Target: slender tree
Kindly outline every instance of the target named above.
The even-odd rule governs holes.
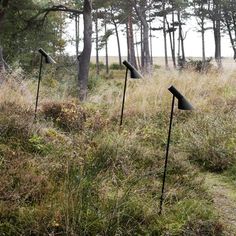
[[[232,49],[234,53],[234,57],[233,55],[234,60],[236,60],[236,2],[233,0],[227,0],[223,1],[223,8],[222,6],[223,12],[223,17],[222,21],[225,27],[225,29],[229,37]]]
[[[205,34],[207,30],[211,30],[213,28],[211,27],[210,27],[208,22],[209,22],[210,11],[209,6],[209,1],[207,0],[194,0],[191,5],[192,5],[193,9],[193,15],[195,18],[199,27],[199,29],[198,31],[201,35],[201,42],[202,50],[201,48],[202,54],[202,64],[201,68],[203,72],[204,71],[206,66],[206,57]]]
[[[222,68],[221,51],[221,31],[222,13],[222,0],[212,0],[210,3],[209,16],[212,21],[214,37],[215,47],[215,59],[217,64],[220,69]]]
[[[4,24],[3,22],[6,10],[8,6],[9,2],[9,0],[4,0],[0,2],[0,33],[2,36]],[[3,56],[2,42],[1,37],[0,40],[0,83],[3,79],[2,74],[5,70],[5,66]]]
[[[135,51],[134,39],[133,28],[133,19],[131,15],[128,17],[127,30],[127,34],[128,50],[128,59],[132,65],[136,68],[137,68],[136,56]]]
[[[142,47],[143,55],[143,73],[150,74],[151,72],[151,61],[150,52],[149,37],[149,33],[148,14],[148,10],[150,7],[147,0],[146,1],[140,0],[141,1],[135,0],[133,0],[133,6],[138,17],[142,25],[143,35],[142,33],[143,49]]]
[[[165,61],[165,68],[168,69],[169,69],[168,60],[168,56],[167,39],[167,24],[166,26],[168,12],[167,5],[167,0],[155,0],[154,5],[154,11],[153,16],[159,18],[162,23],[163,24],[159,27],[152,28],[152,30],[157,31],[162,31],[163,33],[164,44],[163,45],[164,49]]]
[[[89,68],[90,59],[91,55],[92,43],[92,1],[90,0],[84,0],[83,10],[84,30],[84,41],[83,39],[84,45],[83,50],[80,56],[79,61],[79,71],[78,75],[79,87],[79,97],[81,101],[85,101],[87,97],[88,82]]]

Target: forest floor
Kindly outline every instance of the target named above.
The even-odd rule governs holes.
[[[225,235],[236,235],[236,197],[235,186],[231,183],[227,181],[228,180],[221,176],[223,175],[212,174],[211,172],[211,174],[207,174],[206,179],[206,185],[213,199],[214,205],[217,211],[218,212],[222,222],[222,224],[226,226],[226,230]]]

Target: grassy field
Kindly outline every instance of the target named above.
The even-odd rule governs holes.
[[[203,74],[190,71],[174,71],[156,70],[151,79],[129,80],[127,90],[123,126],[119,128],[119,122],[123,84],[124,71],[112,71],[108,77],[96,77],[92,70],[90,76],[88,101],[84,103],[78,102],[75,75],[66,71],[49,70],[44,75],[40,96],[38,119],[34,122],[34,104],[36,85],[36,74],[25,75],[19,68],[10,74],[0,88],[0,174],[0,235],[183,235],[187,236],[210,235],[236,235],[228,225],[234,223],[232,218],[230,223],[223,220],[232,203],[232,210],[236,200],[232,197],[228,202],[229,208],[221,209],[215,203],[216,191],[210,191],[215,182],[215,174],[225,183],[231,186],[236,181],[236,122],[236,73],[233,69],[220,72],[214,69],[207,74]],[[170,85],[176,86],[191,102],[196,109],[192,112],[180,111],[175,107],[163,213],[159,215],[159,201],[160,197],[171,100],[171,94],[167,91]],[[234,190],[230,190],[230,196],[234,196]],[[212,181],[208,179],[213,174]]]
[[[235,69],[236,65],[236,62],[231,58],[223,58],[222,60],[224,68],[227,69]],[[153,57],[153,64],[156,65],[160,66],[164,68],[165,64],[165,60],[164,57]],[[109,56],[109,64],[115,63],[119,63],[119,61],[118,57],[113,56]],[[187,57],[187,60],[191,59],[194,60],[201,60],[201,58],[197,57]],[[100,56],[99,60],[105,64],[105,58],[104,56]],[[169,56],[168,61],[168,63],[171,68],[172,66],[172,60]],[[95,63],[96,61],[96,57],[92,57],[91,60],[91,62]],[[126,57],[122,57],[122,60],[126,60],[127,59]],[[212,63],[215,64],[214,60],[212,60]]]

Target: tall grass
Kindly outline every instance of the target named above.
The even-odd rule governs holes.
[[[235,85],[234,72],[221,73],[213,72],[210,74],[201,74],[194,72],[163,71],[154,72],[152,79],[134,80],[130,79],[128,85],[126,96],[125,111],[128,114],[138,114],[142,116],[149,116],[156,113],[158,111],[169,110],[171,103],[171,95],[167,89],[171,84],[177,87],[192,103],[198,111],[208,110],[214,108],[214,104],[218,102],[223,101],[235,95]],[[97,93],[91,95],[89,101],[99,103],[106,103],[110,105],[110,111],[112,115],[116,115],[120,108],[121,98],[123,91],[123,80],[114,80],[108,82],[95,92]]]
[[[229,135],[235,113],[235,81],[233,73],[220,74],[215,72],[211,74],[199,74],[192,72],[160,71],[155,72],[152,79],[129,81],[125,106],[124,123],[123,127],[119,129],[118,124],[123,86],[123,80],[115,78],[111,80],[101,79],[91,91],[86,105],[80,103],[67,91],[68,85],[57,83],[65,93],[61,97],[57,94],[60,89],[52,86],[47,96],[47,102],[41,100],[38,121],[33,123],[33,97],[29,91],[34,91],[35,83],[18,79],[25,89],[19,89],[18,83],[11,75],[6,83],[1,86],[0,105],[1,110],[0,119],[0,172],[3,177],[0,181],[0,231],[7,235],[136,235],[205,235],[221,235],[223,229],[213,208],[211,198],[203,185],[204,179],[199,176],[199,169],[196,164],[205,169],[215,171],[215,166],[226,164],[223,170],[234,166],[235,152],[235,134]],[[158,215],[164,160],[171,96],[167,89],[171,85],[175,86],[194,104],[195,112],[182,112],[175,109],[174,125],[173,129],[163,215]],[[41,94],[47,94],[44,87]]]

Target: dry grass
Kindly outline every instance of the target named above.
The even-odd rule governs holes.
[[[223,67],[227,70],[234,70],[236,65],[235,60],[234,60],[231,58],[225,58],[221,61],[223,62]],[[154,57],[153,60],[154,65],[157,65],[162,67],[163,69],[165,66],[165,58],[163,57]],[[118,63],[119,63],[119,61],[118,57],[112,56],[110,56],[109,59],[109,64]],[[171,68],[172,68],[173,64],[171,57],[168,58],[168,63]],[[199,57],[188,57],[187,60],[189,59],[196,60],[201,60],[201,58]],[[100,59],[101,63],[102,61],[104,65],[105,63],[105,57],[101,56]],[[91,57],[91,61],[94,63],[96,63],[96,57]],[[122,57],[122,60],[126,60],[128,58],[126,57]],[[213,64],[216,65],[216,64],[213,59]]]
[[[8,103],[17,104],[30,107],[32,106],[33,97],[29,89],[28,90],[28,85],[26,81],[23,80],[23,73],[21,69],[16,69],[18,70],[13,71],[13,73],[6,75],[5,80],[1,85],[0,102],[1,104]]]
[[[0,199],[0,229],[7,235],[31,235],[55,234],[68,235],[136,235],[198,235],[203,232],[213,235],[215,231],[220,233],[222,229],[215,214],[197,171],[181,148],[186,144],[184,127],[193,128],[194,115],[183,115],[187,113],[177,113],[175,128],[172,134],[173,142],[170,152],[170,160],[168,168],[168,176],[163,216],[158,216],[159,201],[166,140],[166,130],[168,123],[171,95],[167,90],[170,85],[174,85],[191,101],[198,112],[202,114],[218,115],[215,111],[226,104],[225,109],[220,114],[223,119],[223,112],[230,112],[235,105],[235,76],[233,72],[204,74],[199,74],[192,72],[177,72],[160,70],[155,72],[152,79],[136,80],[129,80],[125,110],[125,123],[122,129],[118,129],[117,119],[119,115],[123,88],[123,80],[119,79],[107,80],[102,79],[90,93],[89,102],[78,107],[76,102],[65,102],[65,94],[60,98],[59,94],[47,95],[48,102],[41,111],[41,115],[37,123],[33,123],[31,113],[34,99],[30,94],[26,86],[24,90],[19,89],[19,84],[28,84],[14,79],[2,85],[0,94],[1,120],[0,130],[3,134],[0,140],[0,170],[3,177],[0,183],[5,199]],[[78,117],[82,117],[83,126],[76,130]],[[209,154],[207,145],[202,155]],[[47,121],[42,118],[47,115],[51,120]],[[51,87],[49,91],[60,91]],[[57,122],[62,118],[63,126]],[[219,139],[213,139],[215,146]],[[65,128],[68,123],[73,126]],[[226,147],[220,146],[227,151]]]
[[[171,95],[167,89],[173,84],[194,106],[197,111],[209,110],[219,103],[225,104],[226,99],[229,99],[235,97],[236,72],[232,71],[225,71],[221,73],[215,72],[208,74],[201,74],[190,71],[181,72],[160,70],[155,72],[151,79],[135,80],[129,80],[126,94],[125,111],[125,115],[129,115],[137,114],[145,116],[149,116],[159,111],[168,110],[167,107],[170,107],[171,103]],[[121,105],[121,101],[123,90],[123,80],[115,80],[112,82],[108,82],[90,96],[89,101],[97,103],[105,103],[111,106],[109,110],[111,117],[119,115]]]

